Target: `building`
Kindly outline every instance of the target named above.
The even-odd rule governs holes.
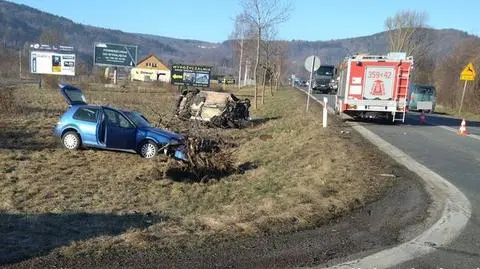
[[[131,69],[131,81],[159,81],[169,83],[170,81],[170,69],[157,57],[152,53],[145,58],[138,62],[136,67]]]

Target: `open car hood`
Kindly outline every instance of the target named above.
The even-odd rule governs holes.
[[[84,95],[83,94],[82,90],[71,85],[61,84],[59,84],[59,89],[61,93],[64,97],[66,101],[69,105],[86,105],[88,104],[86,99]]]

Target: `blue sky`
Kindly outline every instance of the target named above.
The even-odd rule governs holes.
[[[21,3],[51,13],[68,18],[79,23],[137,33],[144,33],[178,38],[195,39],[214,42],[220,42],[226,40],[233,29],[233,18],[242,10],[238,0],[183,0],[179,1],[171,0],[65,0],[13,0],[12,2]],[[385,18],[394,14],[397,10],[410,9],[427,12],[429,16],[427,23],[433,28],[454,28],[476,35],[480,35],[480,20],[478,12],[480,8],[480,0],[465,0],[461,1],[445,0],[407,0],[397,1],[374,0],[364,1],[356,0],[330,1],[320,0],[293,0],[294,8],[289,21],[279,26],[278,31],[278,38],[289,40],[295,39],[306,40],[327,40],[368,35],[382,31]]]

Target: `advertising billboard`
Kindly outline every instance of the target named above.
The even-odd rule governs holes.
[[[183,85],[197,87],[203,87],[207,88],[210,87],[210,79],[212,67],[208,66],[185,65],[181,64],[172,65],[171,72],[171,83],[175,85]]]
[[[36,74],[64,75],[67,76],[75,76],[75,54],[58,51],[34,51],[36,50],[30,52],[30,67],[31,73]]]
[[[96,42],[94,46],[94,65],[102,66],[123,67],[135,67],[137,62],[137,46],[125,45],[120,44],[100,43]]]

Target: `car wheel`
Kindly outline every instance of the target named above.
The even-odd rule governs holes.
[[[62,143],[64,147],[70,150],[76,150],[80,147],[81,143],[81,140],[79,136],[76,132],[72,131],[69,131],[65,133],[62,138]]]
[[[141,156],[141,157],[149,159],[154,157],[157,155],[158,151],[158,147],[155,142],[149,141],[147,141],[141,145],[140,148],[139,153]]]

